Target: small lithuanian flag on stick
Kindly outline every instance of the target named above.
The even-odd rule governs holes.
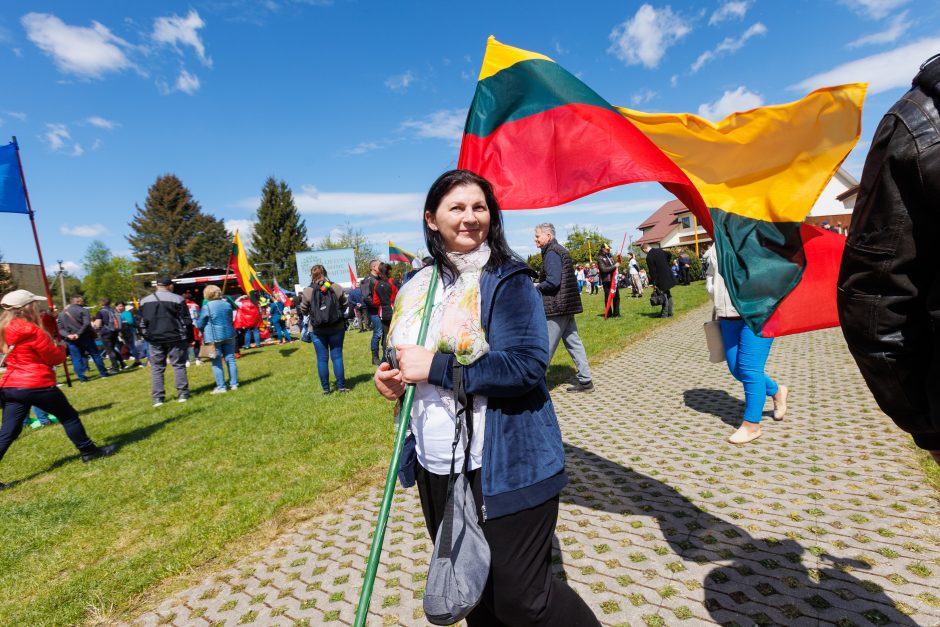
[[[412,263],[416,256],[416,255],[409,253],[389,240],[388,242],[389,248],[389,262],[395,262]]]

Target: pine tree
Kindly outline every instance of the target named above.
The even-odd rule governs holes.
[[[10,271],[8,265],[3,262],[2,254],[0,254],[0,294],[5,294],[16,289],[16,284]]]
[[[266,279],[273,274],[281,285],[294,285],[290,278],[295,278],[296,252],[307,249],[307,233],[305,225],[295,205],[291,189],[283,180],[277,182],[273,177],[269,177],[263,186],[261,202],[257,211],[257,221],[249,244],[251,261],[256,266],[263,264],[268,267],[256,268]]]
[[[193,199],[191,193],[175,175],[168,174],[158,178],[150,188],[143,208],[137,205],[135,217],[130,224],[133,234],[127,237],[142,270],[163,273],[176,274],[195,267],[207,265],[224,267],[231,249],[231,239],[222,221],[211,215],[203,212],[198,202]]]

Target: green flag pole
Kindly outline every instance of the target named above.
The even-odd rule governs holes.
[[[415,390],[415,384],[409,384],[405,392],[400,413],[400,419],[379,513],[356,614],[354,627],[363,627],[367,616],[392,501],[399,464],[409,424]],[[438,280],[438,265],[434,264],[418,336],[417,345],[424,346]]]

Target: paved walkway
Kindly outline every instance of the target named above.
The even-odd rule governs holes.
[[[853,364],[838,329],[778,339],[769,361],[769,374],[791,387],[790,413],[784,422],[765,421],[763,437],[742,449],[725,442],[743,411],[742,391],[723,366],[707,364],[701,323],[708,315],[704,309],[659,330],[594,369],[597,392],[591,395],[554,394],[567,448],[570,485],[562,495],[556,566],[607,625],[696,625],[706,623],[748,625],[940,625],[940,503],[912,462],[906,439],[877,408]],[[372,489],[349,500],[340,514],[306,522],[243,562],[167,600],[136,624],[202,625],[206,624],[313,625],[352,623],[380,494]],[[369,625],[424,625],[421,600],[430,547],[415,490],[397,491],[371,607]]]

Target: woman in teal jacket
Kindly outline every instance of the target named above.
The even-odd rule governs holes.
[[[425,268],[408,281],[398,295],[388,341],[397,349],[400,370],[383,363],[374,377],[381,395],[393,401],[403,394],[406,384],[416,384],[410,436],[400,475],[406,485],[417,484],[428,531],[434,539],[442,519],[452,453],[462,468],[465,450],[470,456],[467,474],[479,512],[479,520],[491,552],[490,575],[480,603],[467,618],[468,625],[598,625],[593,613],[573,590],[551,574],[552,539],[557,518],[560,492],[567,481],[561,435],[545,379],[549,359],[547,327],[541,300],[532,283],[533,272],[512,252],[505,239],[499,207],[489,182],[470,171],[456,170],[443,174],[430,188],[425,204],[424,227],[427,248],[441,271],[438,284],[430,285],[431,268]],[[455,366],[461,369],[466,393],[473,396],[472,433],[468,447],[464,431],[459,446],[452,450],[456,423],[453,378]],[[426,293],[433,288],[435,294],[425,346],[415,345]]]

